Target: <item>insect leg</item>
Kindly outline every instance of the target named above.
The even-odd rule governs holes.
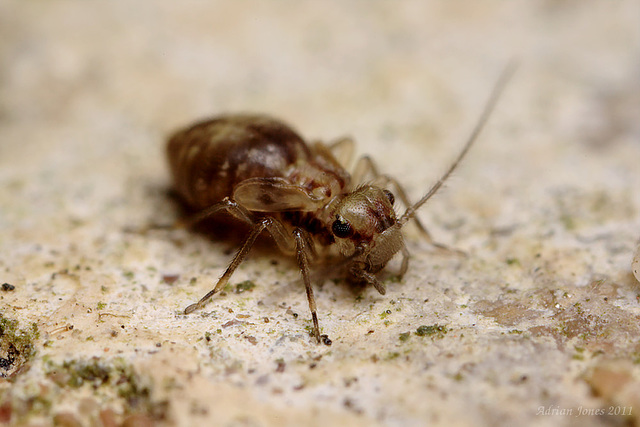
[[[211,206],[200,211],[188,218],[182,220],[178,220],[176,226],[182,228],[189,228],[206,219],[222,211],[226,211],[236,218],[246,223],[253,224],[254,221],[250,213],[235,202],[226,197],[221,201]]]
[[[145,234],[152,230],[169,230],[185,228],[186,229],[193,227],[198,223],[222,211],[226,211],[233,216],[238,219],[249,224],[254,224],[254,221],[249,211],[248,211],[227,197],[221,201],[186,218],[179,219],[170,225],[164,224],[151,224],[138,228],[126,228],[125,232]]]
[[[260,234],[265,228],[269,228],[269,223],[274,220],[271,218],[265,218],[256,223],[250,234],[227,268],[223,275],[219,279],[214,288],[210,291],[196,303],[190,305],[184,310],[184,314],[189,314],[194,311],[203,307],[209,298],[210,298],[224,288],[233,273],[242,262]]]
[[[354,145],[354,141],[349,137],[342,137],[326,146],[340,164],[346,167],[353,159]]]
[[[402,259],[401,266],[399,272],[399,276],[402,278],[406,272],[408,268],[408,263],[410,254],[406,246],[402,246]]]
[[[305,230],[298,228],[296,228],[293,233],[296,243],[297,260],[303,279],[309,306],[311,312],[313,324],[313,334],[319,344],[321,341],[317,313],[317,309],[313,289],[311,285],[308,260],[309,248],[308,242],[309,238]]]
[[[227,197],[221,201],[199,212],[192,217],[179,222],[180,226],[188,228],[207,218],[216,214],[221,211],[225,211],[241,221],[253,225],[255,222],[250,212],[234,201]],[[286,254],[294,254],[295,248],[281,223],[275,220],[270,220],[266,222],[266,227],[281,251]]]
[[[232,201],[226,199],[216,205],[224,205],[219,210],[225,208],[232,214],[240,219],[246,218],[246,221],[252,223],[254,226],[250,234],[245,241],[224,273],[220,278],[213,289],[210,291],[196,303],[189,306],[184,310],[184,314],[189,314],[194,311],[203,307],[207,300],[220,291],[227,283],[234,271],[242,262],[255,242],[260,233],[266,229],[270,234],[280,249],[286,253],[294,253],[294,246],[281,223],[270,217],[266,217],[255,223],[249,218],[249,213]]]

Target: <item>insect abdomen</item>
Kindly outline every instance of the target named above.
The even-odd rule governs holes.
[[[263,177],[282,177],[289,166],[299,161],[309,161],[310,151],[300,136],[284,123],[262,115],[228,115],[208,120],[179,131],[172,136],[167,145],[167,154],[176,190],[192,208],[203,209],[231,195],[235,186],[248,178]]]

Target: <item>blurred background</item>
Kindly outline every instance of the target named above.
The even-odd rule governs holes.
[[[0,280],[16,287],[0,294],[1,319],[20,321],[18,332],[34,322],[40,332],[18,357],[10,356],[8,334],[1,337],[8,382],[0,382],[0,421],[108,425],[130,422],[184,425],[206,422],[222,425],[455,425],[459,424],[616,425],[637,421],[637,414],[571,417],[539,413],[539,409],[638,407],[638,285],[630,273],[631,256],[640,235],[640,24],[640,7],[637,1],[338,1],[32,2],[0,0]],[[260,112],[283,119],[310,141],[353,136],[358,155],[369,154],[416,199],[437,179],[462,146],[498,76],[510,61],[518,62],[518,70],[476,146],[443,191],[419,213],[437,240],[467,252],[467,259],[439,254],[407,228],[412,260],[408,275],[383,297],[370,290],[357,294],[339,282],[320,283],[316,294],[321,325],[334,341],[332,348],[317,346],[307,338],[308,310],[294,262],[272,254],[250,257],[231,284],[251,281],[257,287],[243,296],[230,291],[197,316],[180,316],[181,309],[201,296],[222,272],[235,245],[185,230],[137,232],[150,224],[171,224],[180,213],[170,198],[164,144],[169,132],[203,118],[227,112]],[[422,325],[440,332],[428,337],[416,333]]]

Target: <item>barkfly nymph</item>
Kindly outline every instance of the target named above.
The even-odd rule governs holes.
[[[212,296],[223,289],[236,269],[246,257],[259,235],[266,230],[283,253],[296,256],[304,284],[313,323],[312,333],[319,343],[321,338],[314,295],[310,277],[310,263],[321,254],[336,253],[350,280],[371,285],[381,294],[385,294],[385,285],[376,277],[395,254],[400,253],[402,257],[400,276],[407,271],[409,254],[403,240],[402,227],[411,219],[430,242],[429,234],[416,217],[416,211],[433,196],[457,167],[472,145],[486,122],[511,72],[510,66],[498,81],[473,131],[459,154],[444,174],[416,204],[410,203],[403,188],[394,178],[380,173],[371,158],[365,156],[357,161],[351,175],[345,168],[353,151],[353,141],[345,137],[328,145],[321,142],[308,145],[294,130],[282,122],[263,115],[236,114],[219,116],[178,131],[168,141],[167,154],[176,191],[186,204],[196,212],[189,224],[223,213],[251,227],[247,238],[212,290],[184,310],[185,315],[202,308]],[[407,209],[398,216],[393,208],[396,195]],[[325,344],[331,344],[327,336],[323,336]]]

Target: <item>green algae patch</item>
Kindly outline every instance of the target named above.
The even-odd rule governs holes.
[[[410,332],[404,332],[399,335],[399,340],[402,342],[407,342],[410,337]]]
[[[152,398],[152,385],[150,381],[136,373],[132,366],[121,359],[106,361],[95,357],[88,360],[68,360],[59,364],[48,362],[45,370],[46,376],[57,385],[62,388],[69,388],[73,389],[86,386],[95,390],[103,387],[112,391],[126,403],[126,413],[140,412],[151,415],[155,419],[161,420],[166,418],[168,405],[168,401],[157,401]]]
[[[39,333],[36,323],[32,323],[25,329],[19,329],[19,324],[18,320],[6,318],[0,314],[0,377],[5,378],[11,377],[22,369],[36,353],[35,342],[39,337]]]
[[[249,280],[247,280],[240,283],[236,284],[235,289],[235,293],[238,294],[253,290],[256,286],[254,282]]]
[[[447,334],[448,330],[447,326],[435,324],[433,325],[423,325],[417,328],[415,334],[422,337],[425,336],[430,336],[434,338],[443,338]]]

